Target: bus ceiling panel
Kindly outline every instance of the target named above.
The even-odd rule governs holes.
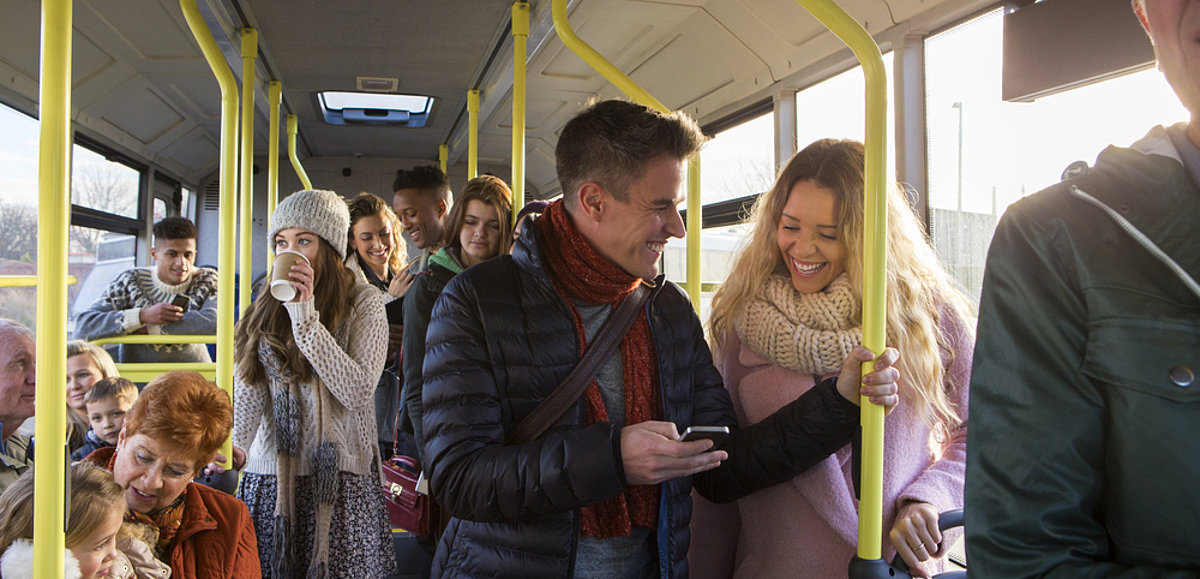
[[[122,84],[119,91],[109,91],[108,95],[85,107],[82,112],[95,119],[101,120],[134,139],[140,148],[159,150],[168,143],[197,124],[182,113],[175,104],[161,94],[143,78],[135,77]]]
[[[536,198],[544,199],[560,193],[561,187],[557,179],[555,166],[554,143],[542,138],[531,138],[526,141],[527,146],[526,161],[527,201]],[[531,192],[536,190],[536,194]]]
[[[172,160],[180,166],[178,170],[186,181],[197,183],[214,171],[218,168],[219,147],[215,138],[207,131],[197,126],[192,129],[176,140],[163,148],[159,157]]]
[[[659,89],[651,92],[662,101],[677,109],[684,109],[700,119],[720,105],[753,93],[772,84],[773,80],[765,61],[752,51],[709,13],[698,11],[679,25],[674,38],[630,73],[631,78],[648,88],[657,85]]]
[[[581,2],[569,16],[571,27],[579,37],[618,69],[628,74],[677,36],[675,30],[685,19],[700,11],[694,6],[671,6],[648,2],[620,0]],[[559,42],[554,42],[554,49],[545,51],[529,65],[529,90],[531,94],[539,90],[569,90],[581,92],[598,92],[609,83],[577,55]],[[644,87],[653,95],[652,87]],[[663,103],[673,107],[673,103]]]
[[[707,8],[717,20],[767,64],[773,80],[779,80],[815,59],[827,54],[830,49],[845,48],[816,19],[795,0],[736,0],[724,2],[710,2]],[[885,2],[881,0],[849,0],[837,3],[859,22],[865,24],[870,32],[875,33],[892,24]],[[831,38],[835,42],[829,42],[826,37]]]
[[[525,111],[525,133],[528,138],[547,136],[553,137],[562,127],[566,120],[576,114],[592,95],[579,93],[578,98],[572,98],[568,101],[563,100],[561,93],[550,95],[556,98],[547,98],[543,93],[533,93],[526,96]],[[511,135],[512,127],[512,97],[509,93],[496,109],[496,113],[488,123],[488,132]]]
[[[16,90],[28,98],[37,99],[37,81],[39,70],[40,14],[40,4],[36,2],[8,3],[17,5],[4,7],[3,16],[0,20],[0,65],[7,69],[0,80],[6,87]],[[25,82],[13,82],[19,78]]]
[[[103,46],[115,57],[131,63],[141,71],[155,66],[162,67],[184,60],[193,60],[199,57],[177,0],[80,0],[75,3],[74,27]]]
[[[390,7],[386,14],[375,3],[343,3],[334,8],[329,3],[296,3],[277,0],[239,0],[242,5],[250,6],[259,25],[260,43],[269,50],[294,112],[300,117],[301,131],[315,155],[362,153],[366,155],[395,155],[396,142],[416,157],[436,159],[437,145],[442,142],[483,62],[489,60],[509,20],[510,6],[507,2],[421,2],[406,0]],[[364,127],[325,127],[313,102],[315,92],[330,90],[355,90],[357,76],[399,78],[398,92],[432,96],[437,100],[425,129],[369,128],[386,135],[387,150],[364,148],[357,137]]]

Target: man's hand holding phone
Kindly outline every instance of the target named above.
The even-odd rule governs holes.
[[[189,298],[184,295],[176,295],[171,302],[166,302],[155,304],[141,310],[139,314],[139,319],[143,325],[163,325],[181,320],[190,302]]]
[[[715,468],[729,456],[725,451],[713,450],[713,440],[703,438],[691,441],[682,441],[674,423],[661,421],[647,421],[622,428],[620,445],[627,484],[631,485],[656,484],[678,477],[691,475]]]

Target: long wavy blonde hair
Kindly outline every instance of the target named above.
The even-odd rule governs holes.
[[[971,327],[973,309],[942,268],[924,232],[900,189],[892,186],[887,197],[888,222],[886,296],[887,344],[900,350],[899,368],[904,378],[900,394],[905,404],[913,404],[922,420],[934,431],[955,429],[960,421],[946,392],[945,371],[953,362],[953,350],[940,329],[941,314],[956,315]],[[748,242],[737,258],[728,278],[715,295],[709,322],[710,337],[716,350],[720,350],[736,319],[772,273],[788,274],[777,240],[779,221],[794,185],[807,180],[833,192],[837,201],[838,239],[844,250],[846,271],[859,306],[862,302],[862,253],[864,230],[864,146],[856,141],[825,139],[813,143],[792,157],[770,190],[758,198],[748,220],[755,225]]]

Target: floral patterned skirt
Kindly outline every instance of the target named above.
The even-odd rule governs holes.
[[[329,539],[328,576],[349,579],[385,578],[396,573],[396,562],[389,520],[378,475],[367,476],[341,472],[339,479],[338,496],[333,507]],[[277,492],[277,476],[245,473],[237,495],[248,507],[254,523],[263,575],[263,579],[290,579],[271,577],[272,548],[274,529],[274,515]],[[295,483],[295,552],[298,558],[292,567],[300,577],[305,577],[311,557],[316,520],[315,476],[298,476]]]

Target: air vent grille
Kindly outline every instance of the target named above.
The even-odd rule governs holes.
[[[356,76],[357,89],[361,91],[372,92],[395,92],[398,88],[398,78],[392,78],[376,77]]]
[[[217,211],[219,208],[219,191],[220,189],[219,180],[214,180],[206,185],[203,196],[203,209],[206,211]]]

